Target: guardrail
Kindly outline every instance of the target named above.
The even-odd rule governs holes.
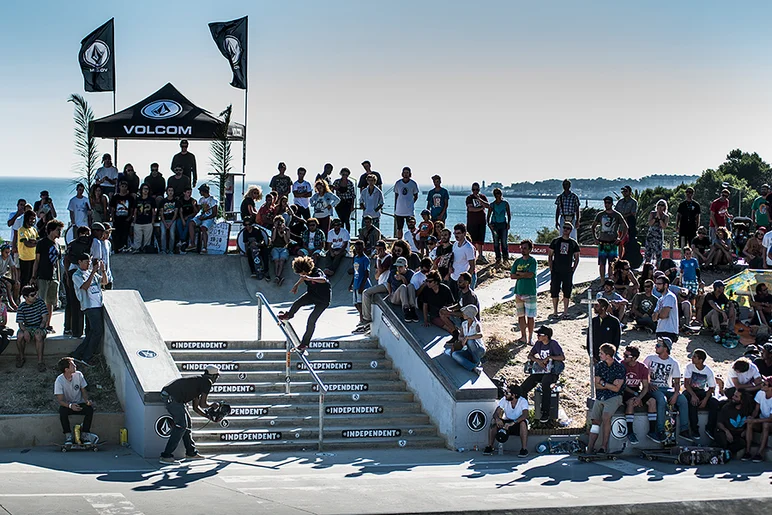
[[[257,341],[262,340],[263,307],[268,313],[285,336],[286,363],[285,374],[285,395],[291,395],[291,368],[290,364],[293,347],[299,347],[300,341],[294,329],[290,323],[281,321],[276,314],[267,299],[261,292],[257,292],[256,295],[258,305],[257,318]],[[298,352],[298,355],[311,375],[319,390],[319,435],[318,450],[322,452],[323,444],[324,417],[325,411],[325,395],[328,389],[317,373],[313,368],[305,355]]]

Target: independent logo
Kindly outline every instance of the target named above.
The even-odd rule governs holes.
[[[224,40],[224,48],[227,53],[230,60],[234,68],[238,68],[242,51],[240,42],[237,37],[231,36],[226,36]]]
[[[100,40],[95,40],[82,54],[81,58],[84,63],[94,68],[101,68],[105,66],[109,60],[110,56],[110,50],[107,44]]]
[[[141,109],[141,113],[144,117],[152,119],[166,119],[171,118],[179,114],[183,110],[180,104],[171,100],[157,100],[146,105]]]

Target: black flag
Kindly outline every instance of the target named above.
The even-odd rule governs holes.
[[[81,41],[81,46],[79,54],[79,61],[84,78],[84,87],[86,92],[106,92],[115,90],[114,30],[114,19],[111,19],[94,31]]]
[[[229,62],[231,66],[233,74],[232,86],[241,89],[247,89],[247,25],[248,17],[244,17],[239,19],[227,22],[214,22],[209,24],[211,34],[221,53]]]

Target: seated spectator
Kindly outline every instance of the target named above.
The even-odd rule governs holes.
[[[391,270],[389,279],[387,283],[388,293],[388,301],[393,304],[402,306],[403,312],[403,317],[406,322],[418,322],[417,309],[415,290],[410,283],[414,272],[408,268],[407,261],[404,257],[397,257]]]
[[[178,241],[177,245],[182,251],[188,242],[188,227],[200,209],[197,202],[192,196],[192,189],[187,186],[175,203],[178,214],[176,223],[177,237]]]
[[[4,297],[0,296],[0,355],[6,349],[10,342],[9,338],[13,335],[13,330],[7,327],[7,308],[6,301]]]
[[[764,268],[764,258],[766,250],[762,243],[766,230],[762,227],[759,227],[754,233],[753,237],[748,238],[743,250],[742,253],[750,269],[760,269]]]
[[[772,377],[762,377],[761,390],[755,393],[754,400],[756,405],[751,415],[746,421],[746,441],[745,454],[742,459],[746,461],[751,458],[756,464],[764,461],[764,455],[772,426]],[[754,432],[761,432],[760,444],[755,454],[750,458]]]
[[[45,372],[46,368],[43,358],[44,342],[47,334],[48,318],[48,310],[43,299],[39,298],[37,289],[33,286],[27,285],[22,288],[21,293],[23,300],[18,307],[16,318],[19,328],[17,335],[17,349],[16,368],[22,368],[26,360],[25,355],[26,344],[34,340],[37,353],[39,372]]]
[[[392,262],[392,255],[386,251],[386,244],[383,240],[379,240],[376,245],[376,271],[375,276],[377,283],[363,291],[362,296],[362,323],[355,329],[354,333],[365,333],[369,332],[372,319],[372,313],[371,308],[374,295],[380,293],[388,293],[389,291],[387,284],[391,274]]]
[[[678,275],[678,266],[674,260],[670,258],[663,258],[660,262],[657,271],[660,271],[665,274],[668,278],[671,284],[674,284]]]
[[[743,395],[740,391],[735,390],[732,396],[721,408],[718,414],[716,435],[716,443],[719,447],[729,450],[734,458],[738,452],[745,449],[746,443],[745,438],[747,417],[751,415],[753,411],[752,403],[754,404],[751,397],[747,395]]]
[[[730,302],[724,292],[725,286],[722,280],[716,280],[713,284],[713,290],[705,295],[703,307],[704,324],[712,329],[714,335],[723,335],[728,331],[732,331],[734,327],[736,317],[736,313],[734,307],[734,303]]]
[[[667,337],[658,337],[655,349],[655,353],[646,357],[644,361],[650,372],[650,378],[649,385],[651,396],[655,399],[657,407],[657,432],[656,437],[648,436],[657,443],[662,443],[665,439],[664,433],[666,413],[666,405],[676,406],[679,414],[679,427],[681,431],[679,436],[685,440],[692,441],[689,430],[688,405],[686,398],[680,395],[681,383],[681,375],[679,363],[669,355],[673,344],[671,339]]]
[[[454,318],[463,319],[462,308],[468,305],[474,305],[479,310],[480,308],[478,299],[471,287],[471,276],[467,271],[460,275],[458,280],[459,294],[458,301],[451,305],[440,310],[440,316],[443,320],[446,327],[455,326]],[[450,343],[455,343],[456,337],[454,336]],[[454,335],[457,333],[454,330]]]
[[[651,279],[647,279],[644,284],[644,292],[636,294],[633,299],[630,311],[630,316],[639,329],[643,329],[650,334],[654,333],[656,329],[656,323],[653,321],[652,316],[656,308],[657,298],[653,295],[654,283]]]
[[[691,242],[691,246],[694,257],[698,260],[701,267],[704,267],[708,262],[708,256],[711,249],[712,243],[708,235],[708,231],[704,226],[700,226],[697,231],[697,235]]]
[[[349,247],[350,237],[349,233],[346,229],[342,227],[342,221],[336,218],[332,222],[332,227],[327,234],[326,251],[328,262],[327,266],[324,270],[325,274],[329,277],[334,275],[340,265],[343,258],[347,256]]]
[[[685,368],[684,375],[684,383],[685,391],[683,395],[688,403],[690,431],[694,439],[699,441],[700,435],[698,424],[698,410],[708,410],[708,419],[705,431],[710,440],[715,440],[715,433],[719,408],[719,402],[714,396],[716,385],[715,377],[711,368],[705,362],[707,355],[703,349],[697,349],[692,352],[691,361]]]
[[[285,226],[284,219],[280,216],[275,216],[273,223],[273,228],[271,236],[271,257],[275,267],[276,284],[280,286],[284,283],[283,271],[289,256],[288,246],[290,241],[289,229]]]
[[[159,212],[160,226],[160,253],[173,254],[176,240],[176,226],[179,215],[177,207],[177,201],[174,197],[174,191],[172,187],[168,187],[166,193],[166,197],[162,198],[160,202]]]
[[[595,445],[600,434],[601,436],[601,446],[597,453],[607,453],[611,427],[611,417],[622,404],[622,393],[625,383],[626,372],[624,366],[615,359],[616,350],[611,344],[605,343],[599,347],[599,361],[595,368],[595,385],[596,395],[590,415],[591,423],[587,452],[589,454],[595,454]]]
[[[353,302],[360,316],[359,328],[365,325],[365,320],[363,316],[362,305],[362,297],[365,290],[371,286],[370,279],[370,260],[365,253],[365,246],[363,240],[356,240],[354,243],[354,256],[352,265],[353,271],[353,280],[352,284]]]
[[[429,251],[428,246],[428,242],[434,231],[434,224],[431,218],[431,212],[425,208],[421,213],[422,220],[418,226],[418,233],[417,246],[421,257],[427,256]]]
[[[269,263],[270,256],[269,243],[266,239],[262,229],[255,226],[253,218],[249,217],[243,221],[244,230],[241,233],[252,277],[258,278],[258,270],[257,265],[259,264],[263,277],[266,281],[270,282]],[[256,263],[256,257],[258,258]]]
[[[56,378],[54,386],[54,394],[59,407],[60,420],[65,439],[65,445],[74,444],[69,419],[71,415],[84,416],[80,437],[83,443],[96,444],[99,440],[98,436],[91,432],[94,411],[93,402],[89,399],[86,388],[88,384],[82,373],[77,370],[73,357],[65,357],[60,359],[57,365],[60,375]]]
[[[739,390],[742,393],[752,395],[761,389],[762,378],[756,365],[747,358],[743,357],[735,361],[729,371],[724,389],[724,393],[727,398],[731,398],[735,390]]]
[[[430,235],[427,239],[427,256],[434,262],[437,257],[436,253],[436,249],[438,242],[436,236]]]
[[[559,374],[563,371],[565,358],[564,352],[558,342],[552,338],[553,330],[547,326],[541,326],[536,332],[537,339],[528,355],[529,362],[526,366],[527,371],[530,375],[524,380],[521,386],[523,396],[527,398],[528,394],[537,384],[541,384],[542,396],[540,422],[547,423],[550,419],[551,397],[551,385],[558,381]]]
[[[711,266],[711,267],[732,265],[734,260],[732,252],[732,241],[729,236],[729,232],[726,227],[718,227],[716,230],[716,238],[711,246],[711,250],[707,258],[707,266]]]
[[[656,431],[657,413],[656,401],[650,394],[649,375],[650,373],[648,367],[639,361],[640,352],[637,346],[629,345],[624,349],[623,362],[626,373],[626,380],[623,392],[623,402],[625,406],[625,416],[627,428],[627,440],[633,445],[637,445],[639,441],[634,430],[634,409],[646,406],[649,425],[648,437],[654,441],[657,437]]]
[[[402,239],[407,242],[409,246],[412,253],[419,253],[418,242],[419,238],[418,231],[415,218],[411,216],[406,217],[407,229],[403,233]]]
[[[440,316],[441,309],[454,303],[453,297],[449,287],[441,281],[439,274],[436,270],[432,270],[427,275],[425,283],[425,288],[423,289],[419,300],[422,306],[424,326],[428,327],[432,324],[443,329],[452,334],[457,331],[455,326],[447,324]]]
[[[613,315],[622,323],[624,319],[627,305],[627,300],[615,290],[615,285],[614,280],[609,278],[604,281],[603,289],[596,294],[596,299],[602,298],[608,301],[610,305],[610,309],[609,312]]]
[[[589,355],[593,357],[596,362],[600,359],[599,354],[599,349],[602,344],[607,343],[611,344],[617,350],[621,340],[621,328],[619,320],[609,313],[610,304],[605,298],[598,298],[594,306],[594,310],[596,315],[592,320],[592,347],[590,349],[589,334],[587,338],[587,346]]]
[[[751,306],[753,309],[753,325],[760,325],[769,326],[772,319],[772,294],[770,294],[766,283],[757,283],[755,290],[755,295],[751,302]]]
[[[628,301],[631,301],[636,292],[639,290],[639,284],[632,271],[629,261],[619,258],[614,261],[612,279],[614,291]]]
[[[463,320],[461,326],[461,335],[459,339],[460,350],[455,350],[450,353],[454,360],[469,371],[473,371],[479,375],[482,371],[480,364],[482,358],[485,354],[486,350],[483,340],[483,336],[481,326],[479,320],[477,319],[478,311],[476,307],[472,305],[467,305],[462,310]]]
[[[426,276],[430,272],[432,267],[432,263],[430,259],[425,257],[421,261],[419,269],[415,271],[411,280],[411,284],[416,292],[416,297],[418,297],[425,286]]]
[[[318,228],[318,222],[316,218],[309,218],[306,222],[307,228],[302,235],[302,247],[298,253],[302,256],[310,256],[314,260],[315,264],[321,256],[326,244],[326,238],[324,232]]]
[[[12,245],[5,243],[0,246],[0,299],[5,299],[6,304],[12,311],[16,311],[17,307],[15,300],[18,297],[20,288],[19,281],[15,280],[14,275],[15,265],[11,251],[12,251]]]
[[[362,220],[363,224],[359,231],[359,239],[364,242],[365,250],[365,254],[370,257],[372,257],[375,251],[375,245],[381,238],[381,233],[378,227],[373,226],[373,219],[370,215],[365,215]]]
[[[766,343],[762,346],[761,357],[753,361],[762,376],[772,376],[772,343]]]
[[[195,244],[195,228],[198,227],[200,231],[201,253],[206,255],[208,242],[208,230],[212,228],[218,213],[218,203],[217,199],[210,195],[210,190],[208,184],[200,184],[199,191],[202,195],[198,203],[200,210],[191,220],[188,226],[189,230],[189,244],[185,252],[191,251],[196,249]]]
[[[519,435],[521,442],[521,448],[518,457],[528,457],[527,444],[529,407],[527,399],[522,393],[519,385],[513,384],[508,387],[504,397],[499,402],[493,414],[493,421],[490,427],[488,444],[483,451],[483,455],[492,455],[494,441],[505,442],[509,435]],[[503,432],[503,436],[498,436],[499,432]]]
[[[256,203],[262,199],[262,191],[259,185],[249,185],[244,196],[240,208],[240,214],[242,221],[251,218],[253,221],[257,219],[258,215],[258,211],[256,205]]]
[[[272,227],[272,222],[274,217],[275,205],[275,193],[271,192],[265,195],[265,201],[258,210],[255,220],[258,225],[268,228]]]

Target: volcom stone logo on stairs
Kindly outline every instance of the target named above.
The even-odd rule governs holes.
[[[369,384],[365,383],[331,383],[326,385],[329,392],[365,391],[369,390]],[[312,384],[312,391],[317,392],[319,391],[319,386],[316,384]]]
[[[180,350],[223,350],[228,348],[228,342],[203,342],[199,341],[195,342],[183,341],[170,342],[171,349]]]
[[[312,369],[317,370],[350,370],[354,367],[352,362],[311,362],[310,364]],[[306,370],[306,366],[304,362],[299,362],[296,366],[298,370]]]
[[[219,368],[220,372],[233,371],[239,371],[239,364],[235,363],[183,363],[180,368],[184,371],[204,371],[206,367],[211,365],[215,366]]]
[[[342,415],[365,414],[380,414],[384,412],[383,406],[329,406],[324,409],[327,415]]]
[[[264,432],[260,433],[220,433],[220,441],[232,442],[243,441],[264,441],[281,440],[282,436],[282,432]]]
[[[234,394],[249,393],[253,393],[257,390],[255,384],[243,385],[224,384],[220,385],[216,384],[212,385],[211,392],[214,393],[227,393]]]
[[[359,429],[357,430],[343,430],[341,434],[343,438],[371,438],[394,437],[401,436],[402,432],[400,429]]]

